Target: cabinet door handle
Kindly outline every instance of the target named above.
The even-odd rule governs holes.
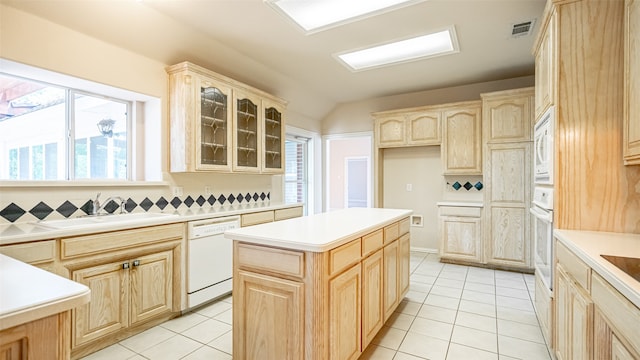
[[[125,269],[129,269],[130,265],[129,262],[126,262],[122,264],[122,268]]]
[[[133,266],[138,266],[140,265],[140,261],[138,260],[134,260],[133,262]]]

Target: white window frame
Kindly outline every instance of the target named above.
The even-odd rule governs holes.
[[[0,69],[6,74],[67,89],[67,101],[70,101],[69,92],[104,98],[116,101],[129,102],[127,114],[128,119],[127,128],[127,179],[84,179],[52,180],[0,180],[0,188],[43,186],[141,186],[153,186],[166,185],[167,181],[163,180],[161,152],[161,147],[164,143],[162,139],[161,99],[127,90],[114,87],[23,64],[0,58]],[[73,152],[68,149],[58,149],[65,151],[68,158],[73,158]],[[73,159],[67,159],[69,172],[73,164]],[[66,128],[66,134],[72,133],[72,128]],[[67,142],[67,146],[74,143]],[[65,174],[68,179],[70,174]]]

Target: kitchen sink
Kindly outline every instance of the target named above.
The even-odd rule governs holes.
[[[93,216],[86,216],[66,219],[54,220],[44,220],[37,222],[37,224],[46,227],[56,229],[61,229],[77,227],[87,227],[106,224],[126,224],[140,222],[146,220],[171,217],[174,217],[178,215],[160,213],[132,213],[128,214],[107,215]]]
[[[636,280],[640,282],[640,258],[634,258],[617,256],[607,255],[600,255],[605,259]]]

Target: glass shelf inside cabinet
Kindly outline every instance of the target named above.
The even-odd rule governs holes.
[[[237,144],[236,148],[237,154],[237,166],[257,168],[258,164],[257,146],[258,142],[257,136],[258,122],[257,123],[258,106],[248,99],[237,99],[237,111],[236,138]]]
[[[266,109],[265,110],[265,127],[264,131],[265,143],[265,162],[264,166],[267,168],[276,169],[281,169],[281,159],[282,115],[276,108],[271,107]]]
[[[201,144],[201,156],[200,160],[201,164],[212,165],[227,165],[227,113],[227,96],[220,89],[213,87],[201,88],[201,114],[200,118]]]

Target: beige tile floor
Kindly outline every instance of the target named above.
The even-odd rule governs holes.
[[[411,252],[411,284],[409,293],[361,358],[373,360],[402,360],[437,359],[457,360],[512,359],[550,359],[532,304],[535,278],[531,275],[440,263],[434,254]],[[196,360],[221,360],[232,359],[232,346],[231,317],[232,297],[229,296],[134,336],[84,358],[84,360],[108,360],[131,359],[171,360],[175,359]]]

